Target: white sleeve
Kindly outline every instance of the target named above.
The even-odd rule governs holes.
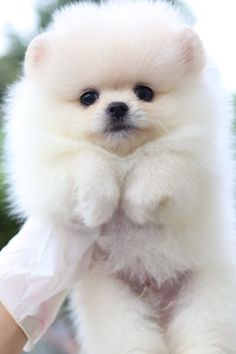
[[[27,351],[32,349],[34,344],[38,341],[50,325],[54,320],[60,307],[71,288],[88,269],[93,245],[98,235],[98,231],[81,226],[67,225],[44,224],[38,220],[34,219],[30,219],[19,232],[0,253],[0,301],[6,308],[25,333],[28,339],[27,346],[23,349]]]

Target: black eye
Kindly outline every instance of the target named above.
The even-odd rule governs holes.
[[[136,95],[139,99],[147,102],[151,102],[152,101],[154,97],[154,93],[152,89],[148,87],[143,85],[140,85],[135,87],[134,91]]]
[[[95,103],[99,97],[99,93],[95,90],[90,90],[88,91],[87,91],[81,95],[80,100],[81,104],[84,106],[89,106]]]

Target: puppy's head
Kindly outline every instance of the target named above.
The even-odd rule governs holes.
[[[33,40],[27,50],[25,62],[25,77],[31,84],[37,112],[42,112],[34,117],[54,132],[75,140],[86,140],[116,153],[127,154],[148,141],[158,138],[186,122],[186,97],[196,91],[195,87],[204,66],[204,54],[200,40],[192,29],[184,26],[178,12],[163,2],[135,1],[112,1],[99,6],[91,4],[73,5],[55,14],[54,19],[47,31]]]

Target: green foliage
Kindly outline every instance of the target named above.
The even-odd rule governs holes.
[[[9,215],[9,213],[7,209],[6,196],[6,191],[4,183],[4,176],[2,171],[1,173],[1,167],[0,169],[0,249],[4,246],[13,235],[17,232],[18,226],[17,221],[12,218]],[[0,131],[0,148],[2,145],[3,135]],[[0,155],[1,153],[1,148],[0,150]]]
[[[10,217],[7,208],[6,197],[5,190],[3,182],[3,175],[1,172],[0,177],[0,249],[4,246],[13,235],[15,235],[19,227],[19,225],[16,220]]]
[[[22,61],[23,61],[25,49],[25,44],[17,35],[12,33],[8,33],[9,42],[11,43],[8,53],[4,56],[0,58],[0,103],[1,103],[7,86],[11,83],[16,80],[19,70]]]
[[[234,94],[232,98],[232,103],[234,112],[234,116],[235,118],[233,122],[233,129],[235,133],[236,131],[236,94]]]

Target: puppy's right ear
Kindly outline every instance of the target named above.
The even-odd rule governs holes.
[[[45,33],[39,35],[32,40],[28,47],[25,55],[24,68],[24,69],[26,76],[33,76],[38,73],[47,59],[48,52],[49,46],[47,35]]]
[[[206,63],[206,57],[204,48],[202,43],[196,32],[190,27],[184,27],[178,35],[178,41],[181,45],[182,59],[183,62],[188,69],[188,70],[195,71],[200,71],[202,70]]]

